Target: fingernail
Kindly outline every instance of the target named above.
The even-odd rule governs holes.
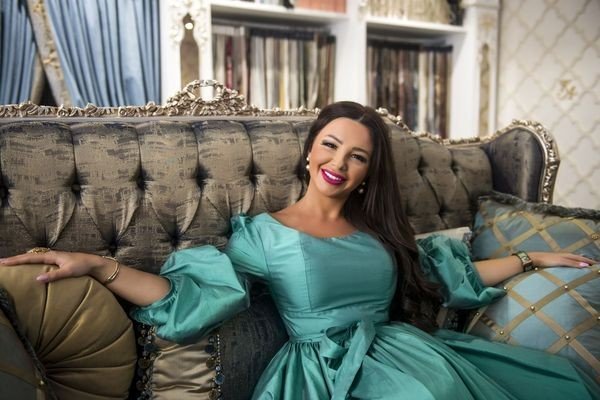
[[[591,266],[589,264],[584,262],[580,262],[578,265],[581,267],[587,267]]]
[[[0,259],[0,264],[4,264],[5,260],[4,258],[2,259]]]
[[[36,277],[36,280],[42,282],[47,282],[48,280],[48,276],[46,275],[40,275]]]

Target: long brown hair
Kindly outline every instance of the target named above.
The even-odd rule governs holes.
[[[343,208],[345,218],[358,229],[368,232],[375,236],[394,254],[398,270],[398,281],[396,291],[390,312],[390,319],[408,322],[423,330],[432,331],[436,328],[435,314],[441,302],[441,297],[436,289],[440,286],[426,280],[419,266],[418,253],[413,230],[409,223],[405,212],[401,207],[400,191],[399,191],[389,135],[389,128],[373,108],[363,106],[355,102],[343,101],[326,106],[311,126],[304,147],[299,170],[305,171],[306,159],[319,132],[332,121],[342,117],[354,120],[368,128],[373,144],[373,149],[367,174],[365,192],[361,194],[356,190],[351,193]],[[306,183],[310,178],[309,174],[304,173]]]

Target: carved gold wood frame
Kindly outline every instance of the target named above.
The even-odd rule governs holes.
[[[538,122],[529,120],[520,120],[514,119],[509,125],[495,132],[493,135],[481,138],[471,138],[455,140],[449,139],[443,140],[443,143],[450,146],[473,145],[484,144],[494,140],[500,136],[516,129],[521,129],[530,132],[540,145],[542,150],[543,164],[542,175],[538,189],[538,198],[540,202],[548,203],[552,203],[553,194],[560,162],[560,158],[557,145],[552,135],[546,129],[543,125]]]
[[[8,105],[0,105],[0,118],[49,117],[151,117],[194,116],[263,116],[267,117],[288,116],[316,116],[321,111],[317,108],[309,109],[302,107],[296,109],[284,110],[278,108],[270,109],[263,109],[247,104],[244,96],[214,80],[198,80],[191,82],[173,96],[168,99],[165,105],[157,105],[152,102],[142,106],[100,107],[90,104],[83,108],[62,106],[57,107],[36,105],[30,102]],[[417,133],[410,130],[401,117],[392,115],[384,108],[378,108],[378,113],[415,137],[423,137],[448,146],[479,145],[489,142],[506,133],[515,129],[523,129],[532,133],[542,147],[544,163],[542,179],[538,191],[540,202],[551,203],[560,160],[557,146],[551,134],[538,122],[526,120],[513,120],[511,124],[490,136],[482,138],[477,137],[457,140],[443,139],[429,133]],[[205,100],[200,97],[199,92],[202,87],[213,87],[215,95],[213,99]]]
[[[235,90],[227,88],[222,84],[214,80],[195,80],[186,85],[183,89],[168,99],[165,105],[156,105],[153,101],[141,106],[98,107],[90,103],[84,107],[67,107],[62,105],[58,107],[37,105],[31,102],[24,102],[20,104],[0,105],[0,118],[45,117],[153,117],[176,116],[316,116],[320,109],[307,109],[303,107],[289,110],[273,109],[262,109],[247,104],[244,97]],[[205,100],[200,97],[199,88],[210,87],[214,88],[214,97],[209,100]]]

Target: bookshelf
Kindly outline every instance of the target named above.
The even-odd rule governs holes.
[[[495,131],[497,40],[497,25],[500,0],[462,0],[465,11],[462,26],[367,15],[366,0],[347,0],[345,13],[330,11],[299,8],[290,9],[278,5],[229,0],[163,0],[161,6],[162,94],[166,97],[180,89],[180,45],[183,29],[181,21],[188,13],[194,21],[194,37],[199,49],[199,78],[214,78],[213,69],[212,28],[213,20],[226,19],[257,24],[265,23],[286,25],[292,29],[310,27],[327,29],[336,39],[333,100],[351,100],[367,104],[367,42],[371,36],[397,39],[411,43],[434,44],[452,46],[451,71],[449,94],[449,138],[471,137]],[[368,104],[379,107],[386,104]],[[208,92],[202,95],[210,96]]]

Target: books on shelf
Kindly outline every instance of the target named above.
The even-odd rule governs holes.
[[[415,45],[373,40],[369,40],[367,51],[367,79],[368,103],[373,106],[385,106],[391,114],[402,116],[403,120],[412,130],[433,132],[444,138],[448,137],[448,104],[450,77],[450,67],[451,47],[447,46],[430,47]]]
[[[213,65],[215,78],[231,88],[235,88],[247,97],[248,103],[261,108],[278,108],[286,109],[304,106],[308,108],[322,107],[333,101],[333,78],[335,63],[335,38],[322,30],[291,30],[287,27],[257,27],[221,25],[213,24]]]
[[[312,9],[326,11],[330,11],[342,13],[346,13],[346,0],[294,0],[294,7],[299,8]]]

